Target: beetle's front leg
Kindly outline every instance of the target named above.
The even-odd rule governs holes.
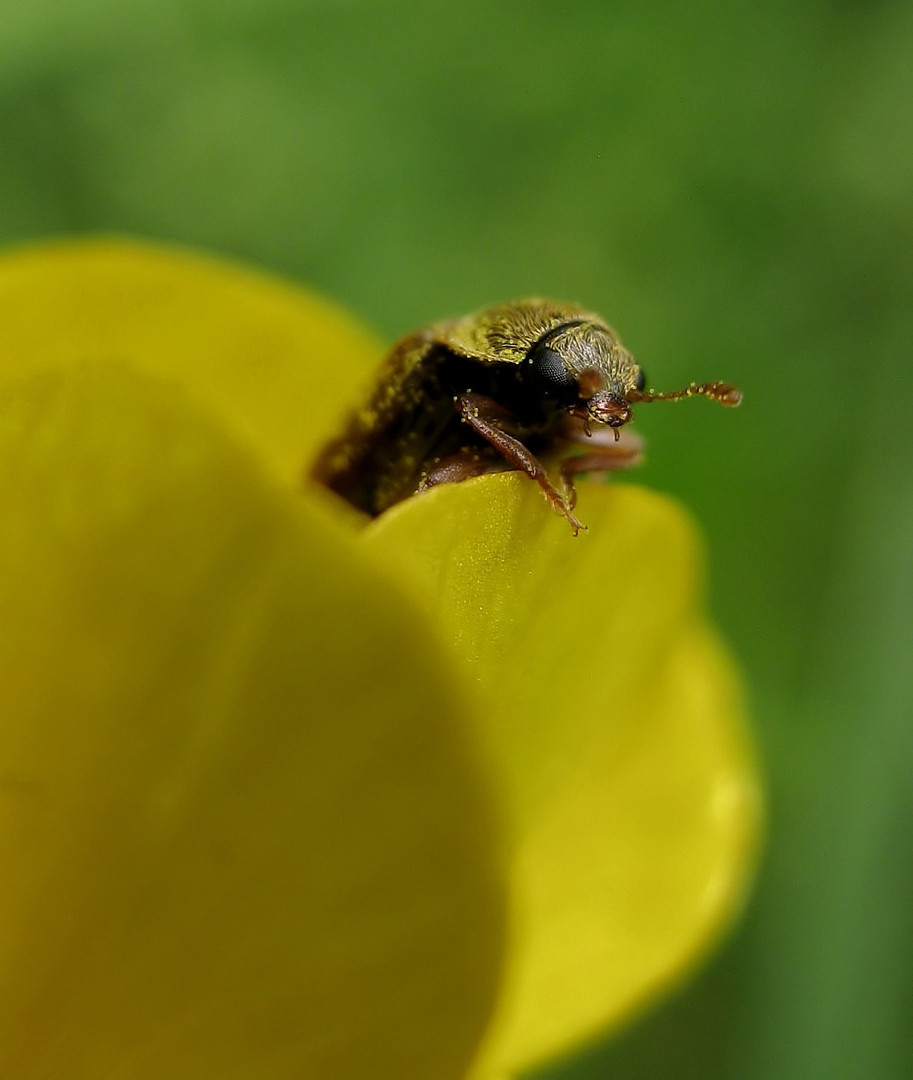
[[[573,515],[566,499],[550,482],[546,469],[524,444],[504,430],[501,424],[510,420],[510,414],[488,396],[470,392],[455,397],[455,405],[462,420],[501,454],[514,467],[525,472],[529,477],[537,482],[553,509],[567,519],[575,535],[586,527]]]

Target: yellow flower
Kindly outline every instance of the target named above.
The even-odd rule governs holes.
[[[524,478],[507,474],[436,489],[361,529],[351,514],[301,480],[307,460],[355,400],[377,357],[377,343],[320,299],[231,265],[133,242],[50,244],[0,260],[0,866],[0,1075],[21,1078],[409,1078],[429,1080],[511,1075],[619,1022],[688,969],[739,907],[756,849],[758,795],[736,675],[700,608],[700,555],[693,528],[680,507],[634,486],[584,488],[588,533],[575,540]]]

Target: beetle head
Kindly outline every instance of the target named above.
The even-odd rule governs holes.
[[[587,418],[592,421],[617,429],[629,422],[632,418],[632,411],[626,398],[616,392],[600,389],[585,399],[585,407]]]
[[[529,354],[529,359],[546,392],[566,394],[569,409],[592,422],[618,428],[630,420],[629,394],[644,386],[640,370],[632,357],[607,325],[588,319],[566,322],[555,328],[538,341]]]
[[[737,389],[725,383],[690,384],[683,389],[669,392],[646,391],[644,372],[608,325],[593,318],[584,318],[560,324],[538,340],[527,355],[546,393],[563,395],[569,411],[583,421],[587,431],[591,423],[605,425],[614,430],[617,440],[620,428],[633,419],[632,403],[660,400],[680,400],[687,397],[704,396],[727,406],[738,405],[742,397]]]

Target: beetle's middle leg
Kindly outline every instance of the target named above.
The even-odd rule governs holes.
[[[488,469],[489,463],[479,450],[465,448],[438,461],[423,473],[417,489],[418,494],[442,483],[455,483],[484,474]]]
[[[587,452],[566,457],[560,462],[560,476],[566,499],[572,509],[576,504],[576,490],[574,478],[579,475],[598,473],[605,474],[632,466],[641,460],[643,441],[635,434],[626,429],[616,438],[617,432],[605,428],[587,433],[587,429],[573,418],[569,418],[561,433],[568,444],[587,446]]]
[[[462,420],[501,454],[514,467],[523,471],[539,485],[553,509],[567,519],[575,535],[581,529],[587,528],[572,515],[572,507],[562,493],[553,486],[543,465],[517,438],[508,434],[501,425],[505,420],[509,421],[510,415],[492,399],[484,395],[469,392],[455,397],[456,408]]]
[[[599,450],[595,450],[587,454],[572,456],[563,459],[560,464],[560,476],[568,504],[572,509],[576,504],[576,489],[574,478],[579,475],[597,473],[606,473],[629,467],[636,462],[639,456],[639,451],[615,452],[610,447]]]

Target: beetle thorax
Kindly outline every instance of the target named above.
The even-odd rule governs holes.
[[[602,391],[624,397],[635,388],[638,368],[632,356],[622,345],[612,329],[606,325],[589,321],[565,327],[554,335],[549,342],[550,346],[562,356],[568,372],[576,378],[583,398],[587,399],[597,392]]]

